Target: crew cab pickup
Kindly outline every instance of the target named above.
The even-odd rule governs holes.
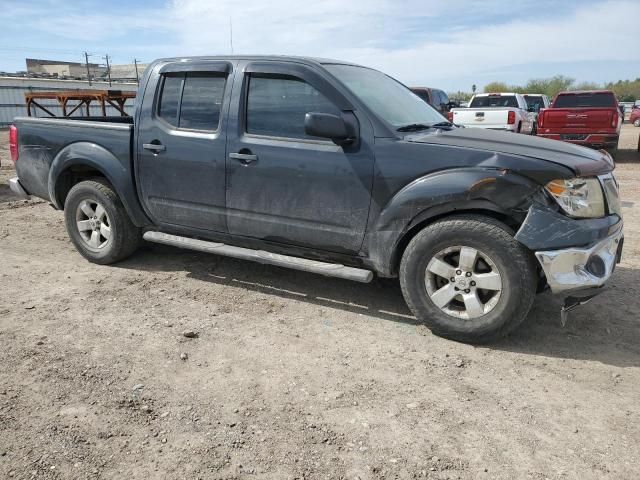
[[[402,84],[375,70],[344,62],[308,58],[242,56],[161,59],[151,64],[141,79],[134,119],[16,118],[11,130],[11,155],[19,175],[9,181],[14,193],[41,197],[63,212],[68,235],[80,254],[93,263],[110,264],[130,256],[144,240],[363,282],[379,277],[398,277],[406,300],[416,317],[439,335],[466,342],[485,342],[511,332],[528,314],[536,293],[548,288],[563,299],[565,311],[599,292],[611,275],[622,249],[623,227],[613,162],[608,154],[568,144],[506,133],[456,127]]]
[[[557,95],[549,108],[541,111],[538,116],[538,135],[546,138],[565,141],[594,148],[616,149],[623,120],[614,92],[603,90],[593,91],[582,91],[562,92]]]
[[[535,115],[529,112],[526,100],[521,94],[513,93],[484,93],[473,96],[468,108],[452,108],[448,117],[452,123],[466,127],[508,131],[512,132],[529,134],[533,133],[534,127]]]

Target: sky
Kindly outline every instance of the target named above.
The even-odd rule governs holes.
[[[521,85],[531,78],[542,78],[560,74],[582,81],[601,82],[640,78],[640,0],[323,0],[310,1],[276,0],[0,0],[0,71],[25,70],[25,57],[83,61],[83,51],[91,53],[90,61],[104,64],[103,55],[110,54],[113,63],[148,62],[158,57],[200,55],[235,54],[289,54],[341,59],[377,68],[409,85],[437,87],[449,91],[469,91],[474,83],[480,88],[491,80]]]

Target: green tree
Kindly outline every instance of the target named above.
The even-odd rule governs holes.
[[[486,93],[511,92],[510,88],[507,84],[503,82],[495,81],[496,82],[491,82],[486,85],[485,84],[484,91]]]

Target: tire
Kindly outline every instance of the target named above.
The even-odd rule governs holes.
[[[528,250],[513,238],[513,232],[504,224],[490,217],[478,215],[461,215],[447,218],[427,226],[411,240],[402,257],[399,274],[402,291],[407,304],[416,317],[438,336],[467,343],[486,343],[507,335],[522,323],[531,309],[535,296],[538,278],[534,258]],[[467,301],[462,301],[463,290],[443,308],[439,307],[431,295],[446,287],[449,291],[466,281],[471,291],[467,296],[485,301],[483,313],[473,318],[463,318],[462,308],[470,317],[473,309],[467,309]],[[465,270],[457,270],[455,258],[455,249],[462,246],[467,251],[476,250],[482,261],[474,260],[472,277],[465,277]],[[456,276],[446,280],[430,272],[427,268],[433,269],[438,257],[449,250],[453,250],[452,254],[444,254],[443,259],[454,265]],[[495,273],[499,275],[500,291],[493,284],[489,290],[469,286],[476,279],[485,286],[488,274],[495,280]],[[439,285],[433,284],[434,277]],[[473,306],[479,304],[471,300]],[[454,255],[448,259],[447,255]]]
[[[640,127],[640,118],[639,118],[635,120],[633,124],[636,127]]]
[[[64,208],[66,228],[70,238],[79,253],[92,263],[101,264],[111,264],[124,259],[134,253],[140,244],[140,230],[131,221],[122,203],[110,184],[105,180],[99,178],[80,182],[73,186],[66,198]]]

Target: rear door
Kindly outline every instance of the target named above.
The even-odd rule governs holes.
[[[224,61],[209,62],[177,62],[158,66],[158,80],[146,89],[143,102],[143,110],[139,117],[137,136],[138,174],[140,193],[147,212],[156,223],[222,232],[226,232],[225,194],[226,114],[229,102],[232,71],[232,64]]]
[[[373,135],[367,118],[349,110],[344,98],[322,74],[311,67],[293,62],[262,61],[237,66],[245,73],[235,81],[232,105],[240,107],[234,128],[229,130],[227,164],[227,221],[229,233],[269,241],[343,253],[358,253],[363,241],[371,198],[374,159],[373,152]],[[309,112],[328,113],[341,116],[359,126],[360,135],[358,144],[341,148],[330,140],[307,136],[304,131],[304,117]]]

